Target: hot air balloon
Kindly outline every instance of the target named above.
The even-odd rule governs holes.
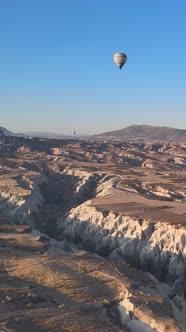
[[[74,136],[76,134],[76,130],[73,130],[72,133]]]
[[[127,61],[127,57],[124,53],[118,52],[116,54],[115,52],[113,59],[117,66],[121,69],[126,62]]]

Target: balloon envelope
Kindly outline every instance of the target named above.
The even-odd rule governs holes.
[[[118,53],[115,53],[113,59],[117,66],[121,69],[126,62],[127,61],[127,57],[126,54],[120,52],[116,52]]]

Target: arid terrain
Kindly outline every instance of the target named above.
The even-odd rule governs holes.
[[[186,331],[186,142],[126,141],[108,141],[65,139],[54,139],[5,136],[1,131],[0,138],[0,280],[0,331],[75,331],[82,332],[90,331],[167,332]]]

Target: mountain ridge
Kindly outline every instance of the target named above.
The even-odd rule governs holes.
[[[115,130],[95,135],[95,138],[100,139],[107,139],[132,140],[151,140],[164,141],[162,140],[169,141],[185,141],[186,143],[186,129],[178,129],[170,127],[161,126],[143,125],[133,125],[117,130]]]
[[[4,132],[2,133],[6,136],[15,136],[16,134],[9,130],[4,127],[0,126],[0,132]]]
[[[114,130],[94,135],[78,135],[73,138],[80,139],[85,139],[89,138],[97,140],[103,140],[136,141],[155,141],[186,142],[186,129],[180,129],[169,127],[164,126],[142,125],[132,125],[118,130]],[[66,135],[61,133],[43,132],[38,132],[34,131],[19,133],[15,133],[9,130],[4,127],[0,127],[0,131],[2,131],[5,136],[29,136],[34,137],[49,138],[53,139],[54,138],[58,139],[63,138],[71,137],[74,135]]]

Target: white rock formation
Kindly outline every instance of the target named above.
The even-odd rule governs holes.
[[[184,227],[178,227],[167,223],[159,222],[154,225],[150,224],[147,219],[143,221],[125,216],[121,214],[115,214],[111,212],[103,212],[99,211],[94,207],[90,206],[90,200],[71,210],[68,214],[58,220],[58,224],[59,230],[63,239],[67,239],[76,243],[82,244],[86,250],[91,250],[103,255],[114,254],[118,254],[137,267],[151,272],[161,280],[165,280],[175,287],[175,293],[183,294],[183,288],[186,287],[185,282],[186,260],[186,229]]]
[[[19,195],[19,193],[13,192],[7,190],[6,192],[1,192],[1,198],[6,200],[5,206],[1,209],[1,213],[5,216],[10,220],[16,223],[23,224],[27,224],[34,227],[34,221],[33,214],[37,215],[44,202],[43,196],[40,191],[39,185],[47,181],[46,176],[38,176],[33,179],[29,181],[29,189],[26,196]]]

